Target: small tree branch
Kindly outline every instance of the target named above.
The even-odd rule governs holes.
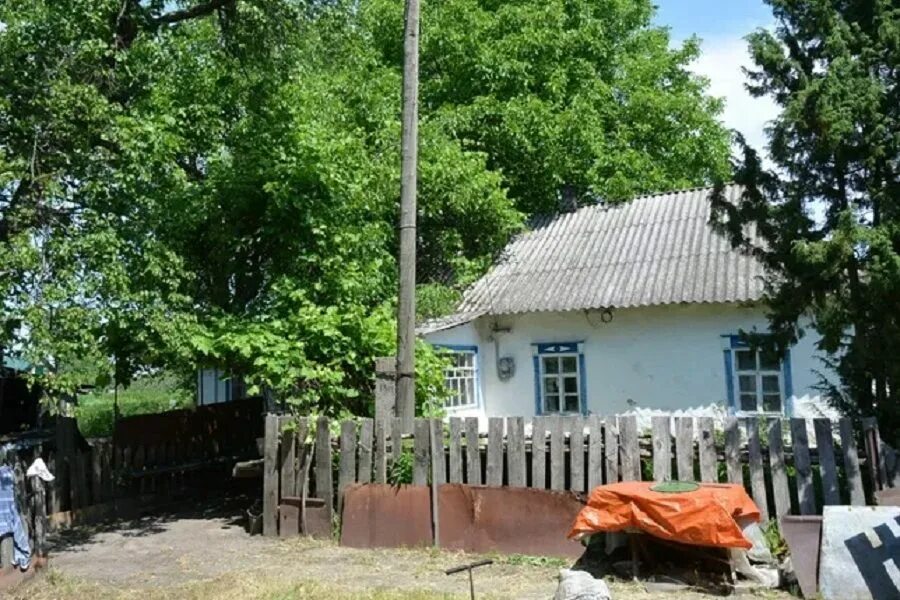
[[[156,24],[170,24],[208,15],[230,4],[233,4],[237,0],[210,0],[207,2],[184,9],[163,14],[153,19]]]

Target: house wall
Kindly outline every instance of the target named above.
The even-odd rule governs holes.
[[[617,414],[638,407],[672,410],[709,405],[713,403],[727,404],[726,371],[724,361],[725,336],[744,330],[767,331],[767,324],[762,309],[732,305],[671,305],[613,311],[612,322],[602,324],[599,312],[539,313],[501,317],[484,317],[474,322],[424,336],[431,343],[447,345],[470,345],[478,347],[481,396],[477,409],[461,409],[452,414],[462,416],[528,416],[536,414],[533,344],[553,342],[583,342],[587,407],[592,414]],[[809,332],[790,352],[793,396],[815,395],[816,371],[825,368],[816,357],[814,332]],[[496,351],[501,356],[513,356],[516,368],[514,376],[505,382],[498,379],[496,367]],[[493,328],[507,331],[492,333]]]

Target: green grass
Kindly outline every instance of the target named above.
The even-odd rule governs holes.
[[[165,377],[147,377],[135,381],[128,389],[119,389],[118,396],[119,416],[124,417],[145,414],[152,414],[191,407],[194,403],[193,391],[179,386],[173,378]],[[112,435],[113,426],[114,394],[112,390],[103,390],[79,396],[75,414],[81,434],[86,437],[104,437]]]

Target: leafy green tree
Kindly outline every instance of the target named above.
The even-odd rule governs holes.
[[[701,185],[727,173],[728,135],[717,120],[722,104],[705,94],[705,82],[686,69],[700,51],[696,39],[672,50],[667,30],[650,25],[654,9],[650,0],[433,0],[422,6],[422,118],[437,121],[468,148],[487,153],[489,168],[500,173],[517,207],[528,214],[556,212],[563,188],[569,188],[581,202],[591,202],[597,196],[616,201],[646,192]],[[372,0],[361,3],[362,18],[385,62],[399,66],[402,55],[402,1]]]
[[[806,317],[821,336],[820,348],[840,377],[841,385],[829,385],[832,396],[848,411],[880,416],[883,429],[896,437],[900,423],[897,398],[900,388],[900,280],[900,90],[896,68],[900,58],[900,8],[886,0],[845,2],[769,0],[778,24],[773,31],[758,31],[748,38],[756,68],[750,72],[750,89],[756,96],[770,95],[782,109],[770,129],[768,149],[772,164],[771,170],[753,149],[745,147],[737,165],[737,181],[748,186],[742,199],[735,207],[720,199],[715,203],[719,222],[736,243],[756,254],[768,268],[767,295],[771,325],[782,347],[802,336]],[[756,230],[756,241],[747,233]]]

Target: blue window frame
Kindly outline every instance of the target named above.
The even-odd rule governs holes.
[[[536,414],[587,414],[585,361],[582,342],[562,342],[560,343],[538,343],[533,345],[534,353],[533,357],[535,381],[535,406]]]
[[[734,414],[784,414],[791,417],[793,411],[791,403],[793,392],[790,350],[781,358],[770,352],[752,347],[738,335],[728,334],[722,336],[727,398],[730,411]]]
[[[480,406],[481,397],[480,390],[480,365],[477,346],[461,345],[440,345],[434,345],[440,352],[450,358],[451,364],[445,369],[444,376],[445,384],[452,394],[444,401],[444,407],[449,410],[476,407]]]

